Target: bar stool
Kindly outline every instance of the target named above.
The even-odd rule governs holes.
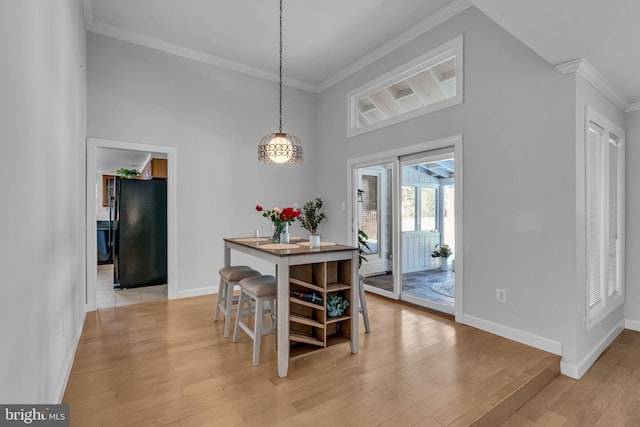
[[[364,287],[364,277],[361,273],[359,276],[359,295],[360,303],[359,312],[362,313],[364,321],[366,334],[370,332],[370,326],[369,322],[368,311],[366,303]]]
[[[220,280],[218,292],[218,298],[213,321],[218,322],[219,313],[222,312],[225,317],[224,333],[224,337],[229,337],[231,323],[230,318],[233,311],[233,303],[238,301],[233,297],[235,285],[239,283],[242,279],[249,277],[260,276],[260,272],[244,265],[234,266],[225,267],[219,270]]]
[[[241,289],[233,338],[233,342],[238,342],[239,328],[243,329],[253,340],[253,366],[259,365],[259,354],[262,335],[273,333],[276,331],[275,313],[276,289],[276,278],[271,275],[261,275],[263,276],[248,277],[241,280],[239,284]],[[253,331],[244,321],[244,319],[254,317]],[[266,329],[265,320],[265,314],[270,314],[270,327]],[[269,303],[269,308],[264,304]]]

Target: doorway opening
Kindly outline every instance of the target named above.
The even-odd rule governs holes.
[[[88,138],[87,143],[87,270],[86,297],[87,311],[103,308],[177,297],[176,272],[177,261],[175,248],[176,236],[175,214],[176,210],[176,149],[172,147]],[[153,286],[116,290],[114,284],[113,248],[108,242],[110,233],[114,233],[116,229],[111,229],[114,219],[114,206],[110,202],[110,193],[113,189],[102,176],[112,174],[117,168],[105,166],[105,159],[100,157],[113,155],[121,160],[126,158],[135,159],[145,164],[151,164],[148,160],[150,156],[166,159],[166,203],[162,203],[166,206],[166,284],[162,286]],[[140,170],[135,163],[123,163],[120,167]]]
[[[367,245],[363,247],[365,260],[359,272],[364,276],[365,290],[381,295],[450,314],[461,314],[462,295],[461,230],[461,137],[433,142],[364,159],[351,159],[354,235],[366,236]]]

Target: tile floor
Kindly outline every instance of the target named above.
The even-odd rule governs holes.
[[[134,288],[130,289],[113,289],[113,264],[97,265],[97,276],[98,280],[97,287],[97,297],[96,301],[98,309],[128,305],[167,299],[167,284],[161,285]]]
[[[433,291],[430,285],[434,283],[454,281],[455,273],[452,271],[442,271],[435,269],[403,274],[403,294],[425,299],[438,304],[450,307],[454,307],[454,298]],[[365,278],[365,284],[373,286],[389,291],[393,291],[393,274],[370,276]]]

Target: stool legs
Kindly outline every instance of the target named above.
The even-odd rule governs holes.
[[[359,277],[359,291],[360,307],[359,311],[362,312],[365,326],[366,333],[370,333],[370,326],[369,322],[368,311],[366,303],[364,287],[364,278],[361,274]]]
[[[224,329],[224,337],[229,337],[230,333],[231,321],[231,314],[233,310],[233,306],[235,282],[228,282],[226,289],[226,313]]]
[[[229,337],[230,333],[231,321],[230,317],[233,311],[233,306],[234,298],[233,293],[236,282],[228,282],[221,277],[218,293],[218,298],[214,315],[214,321],[218,322],[219,314],[221,311],[225,318],[224,333],[224,337]]]
[[[217,298],[216,306],[214,316],[214,321],[218,321],[220,309],[221,304],[225,304],[226,307],[226,283],[223,279],[222,276],[220,279]]]
[[[275,332],[275,323],[272,316],[275,306],[275,297],[261,297],[253,298],[241,290],[236,318],[233,338],[233,342],[238,342],[239,334],[239,330],[242,329],[253,339],[253,366],[259,365],[259,355],[262,335]],[[253,331],[244,323],[243,319],[253,317]],[[265,314],[268,313],[271,318],[270,327],[266,328]],[[265,305],[268,300],[270,307],[267,309]]]

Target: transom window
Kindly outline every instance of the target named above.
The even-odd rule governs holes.
[[[350,129],[348,133],[350,137],[448,107],[462,102],[463,40],[461,36],[451,41],[357,89],[349,94]]]

